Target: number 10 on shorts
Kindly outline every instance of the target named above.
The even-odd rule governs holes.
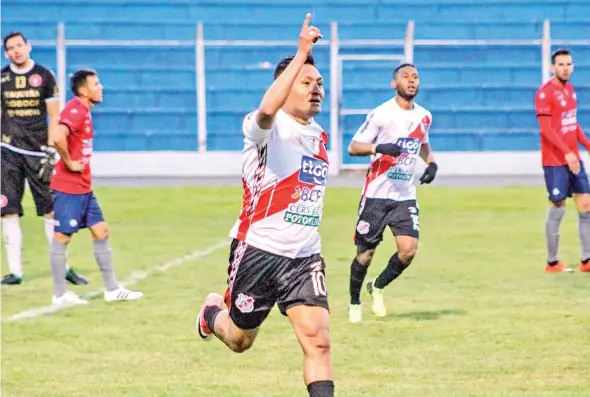
[[[325,281],[325,274],[321,271],[322,261],[311,264],[312,272],[310,273],[314,290],[315,296],[327,296]]]

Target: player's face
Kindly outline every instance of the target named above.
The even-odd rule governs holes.
[[[103,87],[101,84],[97,75],[87,76],[87,79],[85,89],[83,93],[91,103],[101,103],[103,99],[102,97],[103,93]]]
[[[300,112],[310,117],[317,115],[321,111],[321,107],[325,94],[323,86],[323,79],[316,67],[312,65],[306,64],[301,70],[297,79],[293,85],[291,91],[287,100],[288,106],[295,108]]]
[[[571,55],[558,55],[555,59],[555,63],[552,65],[553,73],[561,82],[567,82],[570,78],[573,72],[573,61]]]
[[[22,36],[16,36],[9,39],[6,43],[6,47],[5,54],[6,58],[10,59],[17,67],[22,67],[27,63],[29,59],[29,55],[31,51],[31,47],[30,43],[26,43]]]
[[[396,90],[397,95],[407,100],[411,100],[418,94],[419,88],[419,77],[418,72],[415,67],[410,66],[406,66],[398,70],[395,78],[391,83],[392,88]]]

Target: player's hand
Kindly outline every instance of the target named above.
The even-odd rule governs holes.
[[[438,168],[437,164],[433,162],[432,162],[430,163],[429,163],[422,176],[420,179],[420,183],[423,184],[430,184],[435,178]]]
[[[71,160],[67,163],[66,164],[67,168],[72,172],[83,172],[85,165],[82,161],[75,161]]]
[[[311,54],[312,50],[313,44],[317,42],[322,36],[319,29],[314,26],[308,26],[312,15],[308,13],[303,23],[299,37],[299,41],[298,48],[299,52],[307,56]]]
[[[577,157],[574,153],[570,152],[565,155],[565,159],[567,163],[569,168],[573,174],[578,174],[580,171],[580,165],[579,161]]]
[[[379,153],[392,156],[393,157],[398,157],[401,153],[401,149],[397,144],[391,143],[381,143],[383,144],[378,144],[375,148],[375,153]]]
[[[50,146],[41,146],[40,150],[45,153],[46,157],[41,158],[40,162],[40,166],[37,177],[45,184],[49,184],[51,179],[53,169],[58,160],[58,155],[56,149]]]

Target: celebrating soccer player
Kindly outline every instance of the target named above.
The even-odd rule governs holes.
[[[50,257],[50,263],[54,280],[54,290],[53,303],[58,305],[87,304],[85,300],[80,299],[75,293],[67,290],[62,275],[65,268],[65,252],[73,234],[82,228],[89,228],[93,238],[93,247],[95,259],[99,266],[105,285],[104,299],[108,302],[140,299],[144,293],[129,290],[117,284],[108,236],[108,228],[97,200],[92,190],[90,163],[93,147],[93,130],[91,110],[95,104],[102,102],[103,88],[95,71],[83,69],[74,73],[70,81],[72,93],[76,96],[69,101],[61,113],[58,126],[52,138],[60,157],[55,167],[51,183],[54,199],[55,232]]]
[[[579,235],[581,243],[581,262],[578,270],[590,273],[590,186],[584,166],[579,153],[578,142],[582,143],[590,152],[590,141],[585,135],[577,120],[577,100],[575,91],[569,80],[573,72],[573,59],[568,49],[559,49],[552,54],[552,67],[553,77],[539,88],[535,97],[535,108],[541,134],[542,164],[550,203],[545,225],[547,252],[546,272],[554,273],[574,271],[564,262],[559,260],[558,251],[560,223],[565,213],[565,199],[573,196],[578,212]]]
[[[244,200],[240,216],[232,230],[228,284],[225,299],[228,310],[223,309],[224,300],[220,294],[209,294],[197,318],[197,331],[203,339],[208,340],[214,335],[235,352],[243,352],[252,346],[262,324],[276,302],[282,314],[289,317],[304,354],[304,380],[311,397],[334,397],[331,365],[328,304],[324,270],[325,264],[321,254],[320,236],[317,229],[321,220],[325,187],[328,172],[327,135],[312,117],[320,112],[324,94],[323,81],[311,55],[313,44],[321,37],[319,29],[308,25],[311,15],[307,14],[300,33],[297,55],[282,60],[275,69],[274,82],[266,92],[257,110],[247,115],[243,121],[244,147],[243,178]]]
[[[58,90],[52,71],[36,63],[30,58],[31,46],[21,32],[12,32],[3,39],[5,54],[12,62],[1,71],[2,110],[1,167],[1,215],[9,272],[0,283],[4,285],[17,285],[23,283],[22,256],[22,233],[19,219],[24,213],[22,203],[26,180],[30,188],[38,216],[43,216],[45,221],[45,233],[50,246],[53,238],[54,229],[52,196],[49,183],[57,155],[49,138],[50,134],[56,127],[59,114]],[[65,278],[74,285],[87,284],[87,280],[68,266]]]
[[[398,66],[393,73],[392,88],[396,89],[396,95],[376,108],[368,114],[366,120],[353,137],[348,149],[350,154],[356,156],[372,156],[372,163],[368,169],[360,203],[355,235],[357,254],[351,265],[350,276],[350,290],[349,321],[354,323],[362,321],[362,308],[360,298],[360,293],[367,271],[377,247],[383,239],[384,230],[388,226],[395,237],[397,251],[390,259],[386,267],[376,279],[367,283],[367,289],[372,298],[372,309],[376,316],[383,317],[387,314],[383,298],[383,289],[399,276],[411,263],[417,250],[419,234],[419,208],[416,201],[416,188],[414,182],[416,162],[420,156],[428,165],[419,182],[428,184],[434,180],[438,168],[434,160],[429,143],[428,133],[432,120],[431,112],[414,102],[419,89],[419,74],[414,64],[405,63]]]

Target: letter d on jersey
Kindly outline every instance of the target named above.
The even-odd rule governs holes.
[[[301,168],[299,176],[299,180],[302,182],[309,183],[316,185],[325,186],[328,173],[328,165],[325,161],[306,156],[303,156],[302,159]]]

